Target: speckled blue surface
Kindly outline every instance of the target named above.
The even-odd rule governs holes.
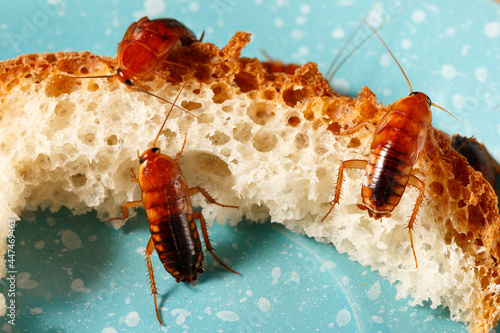
[[[154,312],[153,299],[149,294],[143,252],[149,234],[143,213],[129,221],[125,227],[117,231],[96,220],[94,213],[75,217],[64,210],[59,213],[38,212],[35,222],[22,221],[16,231],[18,264],[18,319],[15,327],[0,322],[0,329],[9,332],[119,332],[246,331],[417,332],[464,332],[465,326],[448,321],[448,310],[406,306],[407,300],[394,300],[396,290],[368,268],[364,268],[330,246],[293,234],[278,225],[258,225],[242,223],[236,228],[214,225],[210,230],[219,255],[243,275],[237,277],[216,265],[212,257],[207,257],[207,271],[195,285],[178,284],[161,268],[157,257],[153,258],[159,291],[163,297],[161,305],[165,327],[159,328]],[[198,35],[205,31],[205,40],[222,47],[238,29],[253,33],[252,43],[242,52],[244,56],[264,58],[258,50],[263,49],[274,58],[296,63],[317,62],[323,73],[348,36],[372,5],[366,1],[340,0],[317,5],[303,1],[288,0],[265,1],[261,0],[171,1],[166,0],[61,2],[40,0],[2,3],[0,14],[0,60],[12,58],[22,53],[68,50],[88,50],[99,54],[115,56],[117,44],[130,23],[146,14],[152,17],[173,17],[185,23]],[[435,102],[454,113],[466,125],[435,109],[433,125],[450,133],[458,132],[479,137],[500,160],[500,148],[497,144],[500,130],[500,110],[492,111],[500,101],[500,4],[489,0],[429,2],[403,1],[395,7],[394,1],[380,1],[383,15],[387,17],[402,11],[380,32],[403,66],[415,90],[426,92]],[[334,84],[339,90],[354,95],[365,84],[386,104],[408,94],[408,88],[400,72],[380,42],[372,37],[337,73]],[[6,287],[2,280],[0,290]]]

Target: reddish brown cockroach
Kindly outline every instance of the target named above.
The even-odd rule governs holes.
[[[177,163],[180,158],[186,142],[187,133],[181,150],[174,159],[161,153],[160,149],[156,147],[159,136],[180,94],[180,91],[157,135],[152,148],[145,151],[139,158],[140,164],[138,178],[132,171],[132,181],[140,184],[142,195],[142,200],[125,203],[122,208],[123,216],[115,219],[124,219],[129,216],[128,209],[133,207],[144,206],[151,232],[151,237],[148,242],[145,252],[151,287],[154,298],[156,314],[161,325],[156,296],[157,292],[150,255],[155,248],[166,270],[175,278],[176,282],[184,281],[189,283],[197,278],[197,274],[205,271],[202,263],[204,256],[195,220],[199,220],[206,248],[219,264],[235,274],[239,274],[227,266],[215,255],[209,239],[204,217],[201,212],[193,211],[189,197],[199,192],[210,202],[219,206],[239,209],[239,207],[217,203],[204,189],[198,186],[189,188],[180,168]]]
[[[134,81],[138,79],[147,80],[154,79],[155,75],[160,73],[156,72],[157,65],[171,52],[177,47],[182,46],[187,46],[202,40],[203,34],[199,41],[191,30],[190,30],[180,22],[172,18],[164,18],[149,20],[148,17],[143,17],[138,21],[131,24],[125,33],[123,39],[118,45],[117,59],[118,65],[117,73],[113,75],[109,75],[78,77],[74,78],[103,78],[116,77],[123,83],[131,87],[135,86]]]
[[[371,146],[371,154],[368,161],[362,160],[347,160],[342,162],[338,174],[335,195],[332,201],[332,207],[321,221],[325,220],[335,206],[339,202],[343,177],[344,168],[364,169],[361,194],[364,204],[359,204],[358,208],[368,210],[369,216],[378,219],[382,217],[390,217],[392,211],[398,204],[408,184],[419,189],[419,194],[407,227],[408,227],[411,245],[417,269],[418,263],[413,243],[412,232],[419,207],[422,202],[425,191],[425,183],[410,173],[424,146],[431,125],[432,115],[430,106],[433,105],[449,113],[441,107],[433,103],[427,95],[421,92],[414,92],[408,79],[401,66],[380,36],[369,24],[362,20],[378,36],[401,70],[409,86],[411,92],[409,96],[400,99],[391,105],[391,109],[380,121],[375,129],[374,136]],[[349,135],[365,127],[373,127],[372,123],[361,123],[342,135]],[[432,133],[429,133],[432,141]]]

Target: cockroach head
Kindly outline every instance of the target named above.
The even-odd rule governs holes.
[[[128,86],[134,86],[134,85],[130,79],[124,75],[123,70],[122,72],[121,68],[118,68],[117,71],[117,76],[121,82],[127,85]]]
[[[432,104],[432,102],[431,100],[425,93],[419,92],[412,92],[408,95],[411,96],[413,95],[418,97],[422,99],[426,99],[429,105],[429,108]]]
[[[145,151],[139,158],[139,163],[141,164],[145,161],[152,158],[158,154],[162,153],[161,152],[160,148],[156,147],[152,147],[152,148]]]

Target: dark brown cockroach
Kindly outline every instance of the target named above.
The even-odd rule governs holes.
[[[411,92],[409,96],[400,99],[391,105],[390,109],[380,121],[374,131],[374,136],[371,146],[371,154],[368,161],[364,160],[347,160],[342,162],[338,174],[335,195],[330,209],[322,220],[323,222],[338,202],[340,197],[344,168],[364,169],[361,194],[364,203],[357,206],[361,209],[368,210],[369,216],[378,219],[382,217],[390,217],[392,211],[398,204],[408,184],[418,188],[419,194],[407,227],[409,231],[409,237],[417,269],[418,263],[413,243],[412,233],[418,210],[425,192],[425,183],[411,174],[413,165],[417,162],[419,155],[423,148],[431,125],[432,115],[430,106],[441,107],[433,103],[427,95],[421,92],[414,92],[408,79],[401,66],[380,36],[366,21],[362,20],[378,36],[401,70],[409,86]],[[371,123],[362,123],[343,134],[348,135],[366,127],[374,128]],[[429,133],[432,140],[432,133]]]
[[[470,165],[477,171],[481,172],[484,178],[495,188],[496,184],[496,177],[500,172],[500,166],[488,152],[485,146],[477,141],[474,137],[468,138],[457,134],[453,135],[451,144],[452,148],[465,157]]]
[[[140,164],[138,177],[132,172],[132,181],[140,184],[143,199],[125,203],[122,208],[123,216],[115,219],[125,219],[129,217],[128,208],[144,206],[150,228],[151,236],[148,242],[145,253],[152,293],[154,297],[155,308],[158,321],[162,324],[158,310],[156,297],[158,293],[155,283],[153,269],[150,256],[154,248],[166,270],[175,278],[176,282],[184,281],[188,283],[197,278],[197,274],[206,271],[202,264],[204,256],[195,220],[199,220],[206,248],[219,264],[233,273],[239,274],[227,266],[215,255],[209,239],[204,217],[201,212],[193,211],[189,197],[199,192],[210,202],[219,206],[239,209],[239,207],[221,204],[217,202],[202,188],[198,186],[189,188],[180,168],[177,162],[180,158],[186,142],[187,133],[181,150],[174,159],[162,153],[156,145],[161,132],[173,108],[173,104],[152,146],[139,157]],[[181,92],[173,103],[174,105]]]

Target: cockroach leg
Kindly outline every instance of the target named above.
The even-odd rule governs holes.
[[[135,207],[139,207],[143,206],[143,201],[141,200],[137,200],[139,201],[134,201],[126,202],[122,207],[122,217],[118,217],[108,219],[110,220],[123,220],[129,217],[129,214],[128,209],[131,208]]]
[[[408,184],[417,188],[420,192],[418,197],[409,222],[407,227],[409,230],[410,239],[411,243],[411,246],[415,260],[416,268],[418,268],[417,256],[416,255],[413,242],[412,234],[413,226],[415,222],[419,207],[423,200],[424,195],[425,191],[425,183],[413,175],[410,175],[409,179]]]
[[[372,123],[368,122],[362,122],[348,129],[344,132],[334,133],[337,135],[351,135],[359,131],[364,128],[368,129],[371,132],[375,132],[375,127]]]
[[[210,203],[215,204],[222,207],[232,208],[239,209],[239,206],[237,206],[227,205],[216,202],[216,200],[212,197],[210,195],[207,191],[202,188],[198,186],[194,187],[189,189],[189,196],[191,196],[198,193],[201,193]]]
[[[341,191],[341,188],[343,180],[343,174],[344,168],[352,168],[361,169],[361,170],[365,169],[368,162],[369,161],[361,160],[347,160],[342,162],[339,168],[334,199],[331,201],[332,205],[330,209],[320,222],[322,222],[326,219],[335,206],[335,205],[339,203]]]
[[[157,294],[158,294],[155,283],[154,276],[153,268],[151,260],[151,254],[152,252],[155,248],[154,243],[152,238],[150,238],[147,245],[145,252],[146,259],[151,287],[151,291],[154,297],[154,300],[156,315],[160,325],[163,325],[162,321],[161,321],[158,309],[157,302]]]
[[[135,174],[134,169],[131,169],[131,181],[135,183],[139,183],[139,179],[137,178]]]
[[[180,158],[185,147],[186,142],[187,138],[187,132],[185,133],[185,137],[183,143],[183,144],[180,150],[177,154],[175,159],[175,163],[176,161],[177,163]]]
[[[212,247],[210,242],[206,224],[203,216],[200,212],[194,211],[193,213],[193,217],[194,219],[198,219],[200,222],[201,229],[207,250],[215,259],[218,263],[226,269],[235,274],[239,274],[239,273],[230,268],[221,261],[213,251],[213,247]],[[230,206],[225,206],[228,207],[232,207]]]

